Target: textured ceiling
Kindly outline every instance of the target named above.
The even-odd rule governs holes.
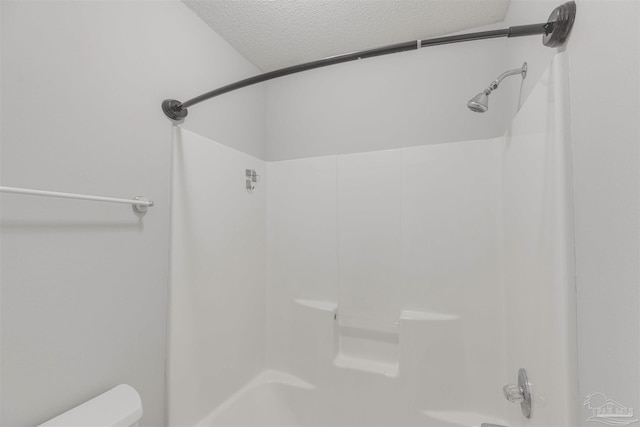
[[[333,55],[417,39],[423,39],[497,22],[503,20],[510,0],[183,0],[185,4],[251,62],[264,71],[271,70],[314,60]]]

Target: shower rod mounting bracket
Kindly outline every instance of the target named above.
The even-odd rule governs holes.
[[[509,27],[505,29],[455,35],[422,40],[414,40],[367,50],[338,55],[314,61],[267,72],[232,83],[213,90],[183,102],[173,99],[167,99],[162,102],[162,109],[165,115],[174,123],[181,123],[188,114],[188,107],[229,92],[276,78],[300,72],[322,67],[366,58],[419,49],[430,46],[493,38],[505,37],[509,38],[536,35],[542,35],[542,41],[544,46],[555,48],[563,45],[568,38],[575,20],[576,10],[575,1],[569,1],[553,9],[546,23],[542,23]]]
[[[167,99],[162,102],[162,107],[163,111],[168,118],[175,122],[182,122],[189,112],[186,108],[182,108],[182,104],[178,101],[173,99]]]
[[[573,1],[569,1],[555,8],[549,16],[547,25],[551,27],[550,31],[544,33],[542,40],[545,46],[553,48],[561,46],[565,43],[570,33],[575,20],[576,12],[576,3]]]
[[[132,204],[132,208],[134,212],[134,213],[142,215],[146,214],[148,210],[148,207],[153,207],[154,203],[150,201],[150,200],[143,196],[135,196],[132,200],[143,202],[143,204]]]

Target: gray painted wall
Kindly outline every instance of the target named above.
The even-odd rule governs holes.
[[[267,157],[269,161],[390,149],[501,136],[516,111],[516,98],[508,95],[520,87],[520,82],[517,78],[505,81],[503,87],[492,98],[489,112],[483,115],[474,113],[467,109],[466,102],[486,87],[496,77],[507,68],[513,68],[504,54],[508,41],[503,38],[476,42],[433,47],[333,66],[290,76],[267,83]]]
[[[143,426],[162,426],[165,421],[164,409],[169,227],[169,179],[171,126],[160,110],[160,102],[167,97],[187,98],[232,80],[258,72],[179,1],[33,2],[1,1],[2,81],[1,185],[120,197],[147,196],[157,203],[141,221],[128,206],[12,195],[2,195],[1,324],[1,425],[15,427],[36,425],[120,383],[129,383],[140,392],[144,406]],[[194,110],[185,127],[253,155],[264,156],[264,88],[255,87],[227,96],[222,103],[211,102]]]

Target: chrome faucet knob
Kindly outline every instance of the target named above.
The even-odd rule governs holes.
[[[514,403],[519,403],[525,401],[524,392],[519,385],[505,385],[503,388],[503,392],[505,397],[509,402]]]
[[[532,414],[532,394],[531,385],[528,379],[526,370],[521,368],[518,372],[518,385],[507,385],[503,387],[503,392],[506,399],[512,403],[519,403],[523,414],[525,418],[531,418]]]

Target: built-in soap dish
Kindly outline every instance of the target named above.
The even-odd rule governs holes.
[[[334,317],[334,341],[335,353],[334,364],[339,367],[358,370],[390,377],[397,377],[399,372],[399,322],[389,321],[336,313]]]

